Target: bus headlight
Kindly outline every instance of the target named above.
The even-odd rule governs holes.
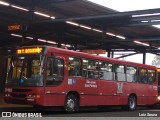
[[[5,97],[10,97],[12,95],[9,94],[5,94]]]
[[[29,98],[40,98],[40,95],[36,94],[30,94],[26,97]]]
[[[160,96],[159,96],[157,98],[160,102]]]

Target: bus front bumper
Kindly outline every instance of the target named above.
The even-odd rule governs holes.
[[[32,97],[29,96],[28,98],[28,95],[27,95],[23,97],[19,97],[18,94],[14,94],[17,96],[13,96],[10,94],[6,94],[5,93],[4,100],[6,103],[17,104],[29,105],[33,105],[37,104],[36,99],[35,98],[31,96]]]

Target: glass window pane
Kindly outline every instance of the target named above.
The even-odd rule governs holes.
[[[115,72],[122,73],[124,73],[124,65],[116,64],[115,67]]]
[[[94,60],[91,60],[83,59],[83,77],[95,79],[98,79],[99,77],[99,62]]]
[[[93,78],[93,79],[97,77],[96,75],[96,71],[95,73],[96,69],[99,69],[95,67],[98,67],[96,65],[96,61],[92,60],[90,60],[89,59],[87,68],[88,72],[88,78]]]
[[[112,70],[113,68],[112,64],[105,62],[99,62],[100,69],[99,76],[100,79],[109,80],[113,80],[113,74]]]
[[[57,85],[61,84],[64,79],[64,61],[63,59],[55,58],[48,58],[47,63],[47,76],[46,85]]]
[[[148,76],[147,75],[147,70],[143,68],[139,68],[139,82],[142,83],[147,83]]]
[[[126,81],[125,69],[124,65],[116,64],[115,65],[115,80],[122,81]]]
[[[156,77],[155,70],[148,70],[148,82],[149,84],[153,84],[156,80]]]
[[[68,69],[69,75],[70,76],[82,76],[82,62],[80,58],[73,57],[69,57]]]
[[[88,69],[87,71],[88,64],[88,60],[87,59],[83,59],[83,77],[86,77],[87,79],[88,75]]]
[[[137,68],[136,67],[128,66],[126,68],[127,78],[127,82],[136,82],[137,74],[136,76]]]

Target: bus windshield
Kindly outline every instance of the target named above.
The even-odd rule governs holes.
[[[14,55],[16,56],[12,56],[10,59],[9,67],[7,72],[6,85],[15,86],[43,86],[43,66],[44,56],[40,55]]]

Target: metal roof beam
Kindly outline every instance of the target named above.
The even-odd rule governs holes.
[[[39,0],[37,4],[40,5],[46,5],[58,3],[64,2],[77,1],[75,0]]]
[[[94,15],[90,16],[76,17],[67,18],[59,19],[49,20],[37,21],[37,23],[50,22],[65,21],[69,21],[84,20],[98,19],[96,20],[100,19],[109,18],[121,17],[125,17],[128,16],[128,18],[131,18],[132,15],[143,14],[148,14],[160,12],[160,8],[156,8],[158,9],[152,9],[142,10],[136,11],[122,12],[111,13],[107,13],[102,15]]]
[[[125,55],[118,57],[114,58],[117,59],[122,58],[134,55],[141,53],[139,52],[135,53],[133,53]]]

